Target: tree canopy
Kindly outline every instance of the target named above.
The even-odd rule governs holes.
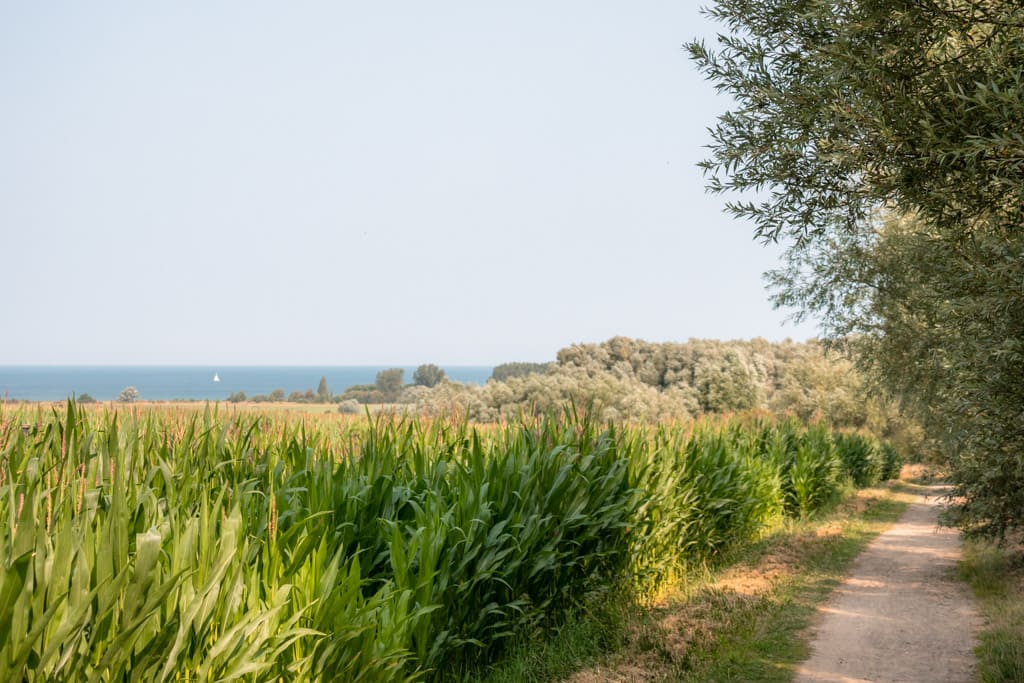
[[[433,364],[422,364],[415,369],[413,376],[413,384],[420,386],[433,387],[446,379],[445,371],[441,368]]]
[[[402,390],[404,370],[400,368],[390,368],[377,372],[375,385],[377,390],[385,397],[385,400],[393,400]]]
[[[600,343],[575,344],[558,351],[558,361],[543,366],[546,371],[514,374],[503,380],[492,379],[482,386],[445,382],[430,390],[420,387],[406,388],[402,397],[424,412],[438,414],[455,409],[481,421],[509,420],[525,412],[557,411],[570,401],[606,420],[650,420],[684,418],[703,412],[763,411],[783,415],[794,415],[804,420],[820,420],[837,429],[866,429],[898,445],[904,453],[919,442],[917,427],[898,414],[891,401],[869,394],[862,376],[848,360],[826,351],[816,342],[725,341],[692,339],[682,343],[655,343],[619,336]]]
[[[884,387],[912,406],[944,446],[964,501],[959,519],[968,530],[997,535],[1024,524],[1024,472],[1018,462],[1024,447],[1024,221],[1024,5],[1012,0],[719,0],[707,13],[726,28],[716,48],[693,42],[688,47],[700,70],[736,103],[714,126],[710,158],[703,163],[710,191],[741,193],[728,210],[753,222],[756,236],[787,243],[786,265],[769,275],[777,303],[820,318],[826,338],[847,347]]]
[[[716,51],[697,41],[687,47],[705,75],[737,102],[734,109],[721,117],[713,130],[712,157],[703,163],[712,192],[768,190],[767,198],[729,203],[733,213],[754,220],[758,236],[774,239],[785,233],[800,240],[827,231],[839,221],[848,226],[881,207],[922,213],[925,219],[958,226],[963,233],[995,219],[1019,226],[1024,208],[1024,102],[1024,5],[1014,0],[719,0],[707,13],[728,29]]]
[[[551,363],[519,362],[508,362],[497,365],[493,368],[491,378],[496,381],[504,381],[512,377],[525,376],[534,373],[545,373],[551,368]]]

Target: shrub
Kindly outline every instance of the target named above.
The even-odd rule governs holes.
[[[120,393],[117,400],[120,402],[134,402],[140,399],[139,391],[133,386],[127,386]]]
[[[354,385],[349,387],[339,396],[344,400],[350,399],[362,404],[375,403],[384,403],[386,397],[377,389],[376,385]]]
[[[355,399],[348,399],[341,401],[338,405],[338,412],[344,414],[359,414],[362,410],[360,405]]]

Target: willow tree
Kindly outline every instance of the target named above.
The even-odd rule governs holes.
[[[687,47],[703,73],[736,103],[714,126],[709,158],[703,164],[711,192],[740,194],[728,207],[735,216],[750,220],[759,239],[787,243],[787,265],[769,275],[778,304],[798,307],[798,315],[816,314],[827,338],[852,350],[880,381],[918,412],[944,442],[964,502],[959,519],[967,530],[1000,536],[1024,523],[1024,4],[1015,0],[721,0],[705,11],[724,28],[716,47],[694,42]]]

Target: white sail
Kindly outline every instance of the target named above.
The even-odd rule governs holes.
[[[219,377],[217,373],[214,374],[213,380],[214,382],[218,382],[220,381]]]

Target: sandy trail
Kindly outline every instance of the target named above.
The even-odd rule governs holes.
[[[874,540],[855,562],[850,574],[831,597],[815,630],[811,658],[798,669],[796,683],[858,683],[862,682],[955,683],[974,681],[974,659],[975,635],[982,624],[965,586],[955,579],[955,565],[961,550],[957,531],[935,526],[939,507],[936,498],[944,492],[941,487],[921,487],[921,496],[891,529]]]

